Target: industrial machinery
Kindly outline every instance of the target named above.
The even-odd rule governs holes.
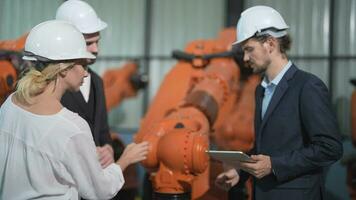
[[[351,120],[352,132],[351,136],[352,134],[352,141],[355,148],[356,146],[356,90],[354,90],[351,97]],[[354,79],[350,81],[356,88],[356,79]]]
[[[16,80],[17,80],[18,74],[22,71],[25,66],[26,68],[26,62],[23,61],[21,52],[24,46],[27,35],[27,33],[19,38],[14,40],[0,41],[0,106],[7,97],[14,89]]]
[[[16,70],[11,63],[12,62],[6,59],[7,60],[0,60],[0,65],[1,69],[0,78],[0,105],[4,102],[8,95],[13,91],[15,83],[15,81],[17,78],[17,74]]]
[[[138,74],[138,67],[137,63],[129,62],[117,69],[110,69],[105,71],[102,78],[103,78],[104,89],[106,100],[106,106],[108,111],[112,110],[115,107],[121,103],[124,99],[136,96],[137,95],[137,91],[146,87],[148,83],[148,76],[145,74]]]
[[[352,153],[347,159],[343,159],[345,166],[346,164],[347,170],[347,180],[348,190],[350,194],[350,198],[353,200],[356,200],[356,155]],[[356,148],[356,90],[354,90],[351,97],[351,119],[352,133],[351,135],[354,148]],[[356,85],[356,80],[354,79],[350,81],[355,87]]]
[[[209,190],[215,189],[213,181],[218,173],[223,170],[222,164],[214,161],[209,162],[209,158],[205,151],[211,146],[216,146],[221,149],[243,149],[235,142],[241,138],[235,137],[235,133],[230,133],[231,127],[226,129],[224,124],[228,121],[234,125],[239,122],[229,120],[234,109],[242,110],[243,105],[248,107],[245,109],[251,109],[251,116],[253,116],[253,106],[254,92],[250,93],[256,83],[257,78],[252,78],[247,81],[244,88],[240,84],[240,70],[234,59],[237,53],[231,50],[231,45],[234,40],[235,33],[233,29],[228,29],[220,33],[219,39],[211,40],[200,40],[189,43],[184,52],[178,51],[173,52],[173,56],[179,61],[166,76],[162,83],[147,112],[135,137],[136,142],[150,141],[150,149],[146,160],[141,163],[149,171],[154,191],[153,199],[227,199],[227,193],[223,191],[216,192],[209,196]],[[248,118],[246,124],[247,136],[241,136],[249,143],[243,147],[246,151],[252,146],[253,140],[253,119]],[[242,90],[246,95],[245,99],[238,97]],[[243,104],[238,104],[239,98]],[[226,141],[231,139],[236,141]]]

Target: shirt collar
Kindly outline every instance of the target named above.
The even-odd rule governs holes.
[[[292,65],[292,63],[293,62],[289,61],[288,62],[278,74],[272,81],[268,82],[268,80],[266,76],[265,75],[261,83],[261,85],[262,87],[267,88],[267,86],[271,85],[271,84],[275,85],[279,85],[278,84],[283,77],[284,75]]]

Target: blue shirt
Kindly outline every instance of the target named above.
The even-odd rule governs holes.
[[[287,71],[292,65],[291,61],[288,61],[288,62],[273,80],[269,82],[267,76],[264,76],[263,81],[262,79],[261,86],[265,89],[264,94],[264,96],[262,104],[261,118],[263,119],[264,116],[270,102],[274,93],[276,87]]]

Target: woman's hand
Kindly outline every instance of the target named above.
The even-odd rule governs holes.
[[[149,147],[149,143],[147,142],[143,142],[136,144],[137,143],[132,143],[128,145],[127,146],[124,150],[118,161],[116,163],[121,166],[122,171],[124,171],[128,165],[139,162],[146,159],[146,156],[148,152]]]

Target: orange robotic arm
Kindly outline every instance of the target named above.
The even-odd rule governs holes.
[[[238,98],[234,107],[231,111],[227,120],[226,120],[218,127],[215,135],[214,135],[216,143],[220,148],[228,150],[236,150],[245,152],[249,152],[252,148],[254,144],[254,130],[255,94],[255,90],[257,86],[260,82],[260,77],[257,75],[251,75],[241,86],[239,98]]]
[[[239,71],[237,66],[231,57],[231,53],[220,53],[229,50],[229,45],[217,40],[191,42],[186,49],[186,53],[180,52],[175,52],[175,56],[181,59],[166,76],[145,117],[142,121],[141,127],[135,138],[136,142],[149,141],[151,146],[147,159],[142,163],[150,172],[156,198],[161,199],[165,197],[185,197],[198,200],[209,188],[209,159],[205,152],[209,147],[209,137],[215,132],[213,128],[218,120],[223,120],[226,115],[223,111],[231,109],[232,103],[236,97],[236,93]]]
[[[245,152],[249,152],[253,148],[255,139],[254,129],[255,95],[255,90],[257,86],[260,82],[260,77],[257,75],[249,75],[246,80],[240,80],[240,88],[238,91],[238,97],[233,108],[228,115],[230,116],[217,127],[214,136],[214,140],[219,149],[230,150],[236,150]],[[252,197],[252,179],[249,179],[245,185],[247,190],[243,190],[249,199],[253,198]],[[243,68],[240,72],[243,73]]]
[[[351,116],[352,136],[353,145],[356,147],[356,90],[354,90],[351,97]],[[356,85],[356,80],[351,80],[351,82],[355,87]]]
[[[113,69],[105,71],[103,77],[104,89],[106,100],[106,106],[108,111],[109,111],[122,102],[123,99],[135,96],[137,94],[137,90],[144,88],[147,84],[148,80],[147,75],[137,74],[137,67],[138,67],[136,63],[129,62],[122,67],[118,69]]]
[[[9,94],[13,91],[15,82],[17,78],[17,73],[11,62],[5,60],[1,60],[0,63],[0,105],[4,102]]]
[[[345,163],[347,166],[347,180],[348,190],[350,194],[350,198],[352,199],[356,199],[356,156],[354,155],[349,157]],[[352,128],[351,133],[352,141],[355,148],[356,146],[356,90],[354,90],[351,97],[351,124]],[[350,81],[355,87],[356,85],[356,80],[354,79]]]
[[[26,39],[28,35],[28,33],[25,33],[25,34],[18,38],[14,40],[6,40],[0,41],[0,49],[3,50],[19,52],[23,50],[24,48]]]
[[[21,71],[24,66],[22,62],[20,50],[21,52],[24,47],[25,41],[28,35],[27,33],[15,40],[0,41],[0,106],[10,93],[13,92],[18,73]]]

